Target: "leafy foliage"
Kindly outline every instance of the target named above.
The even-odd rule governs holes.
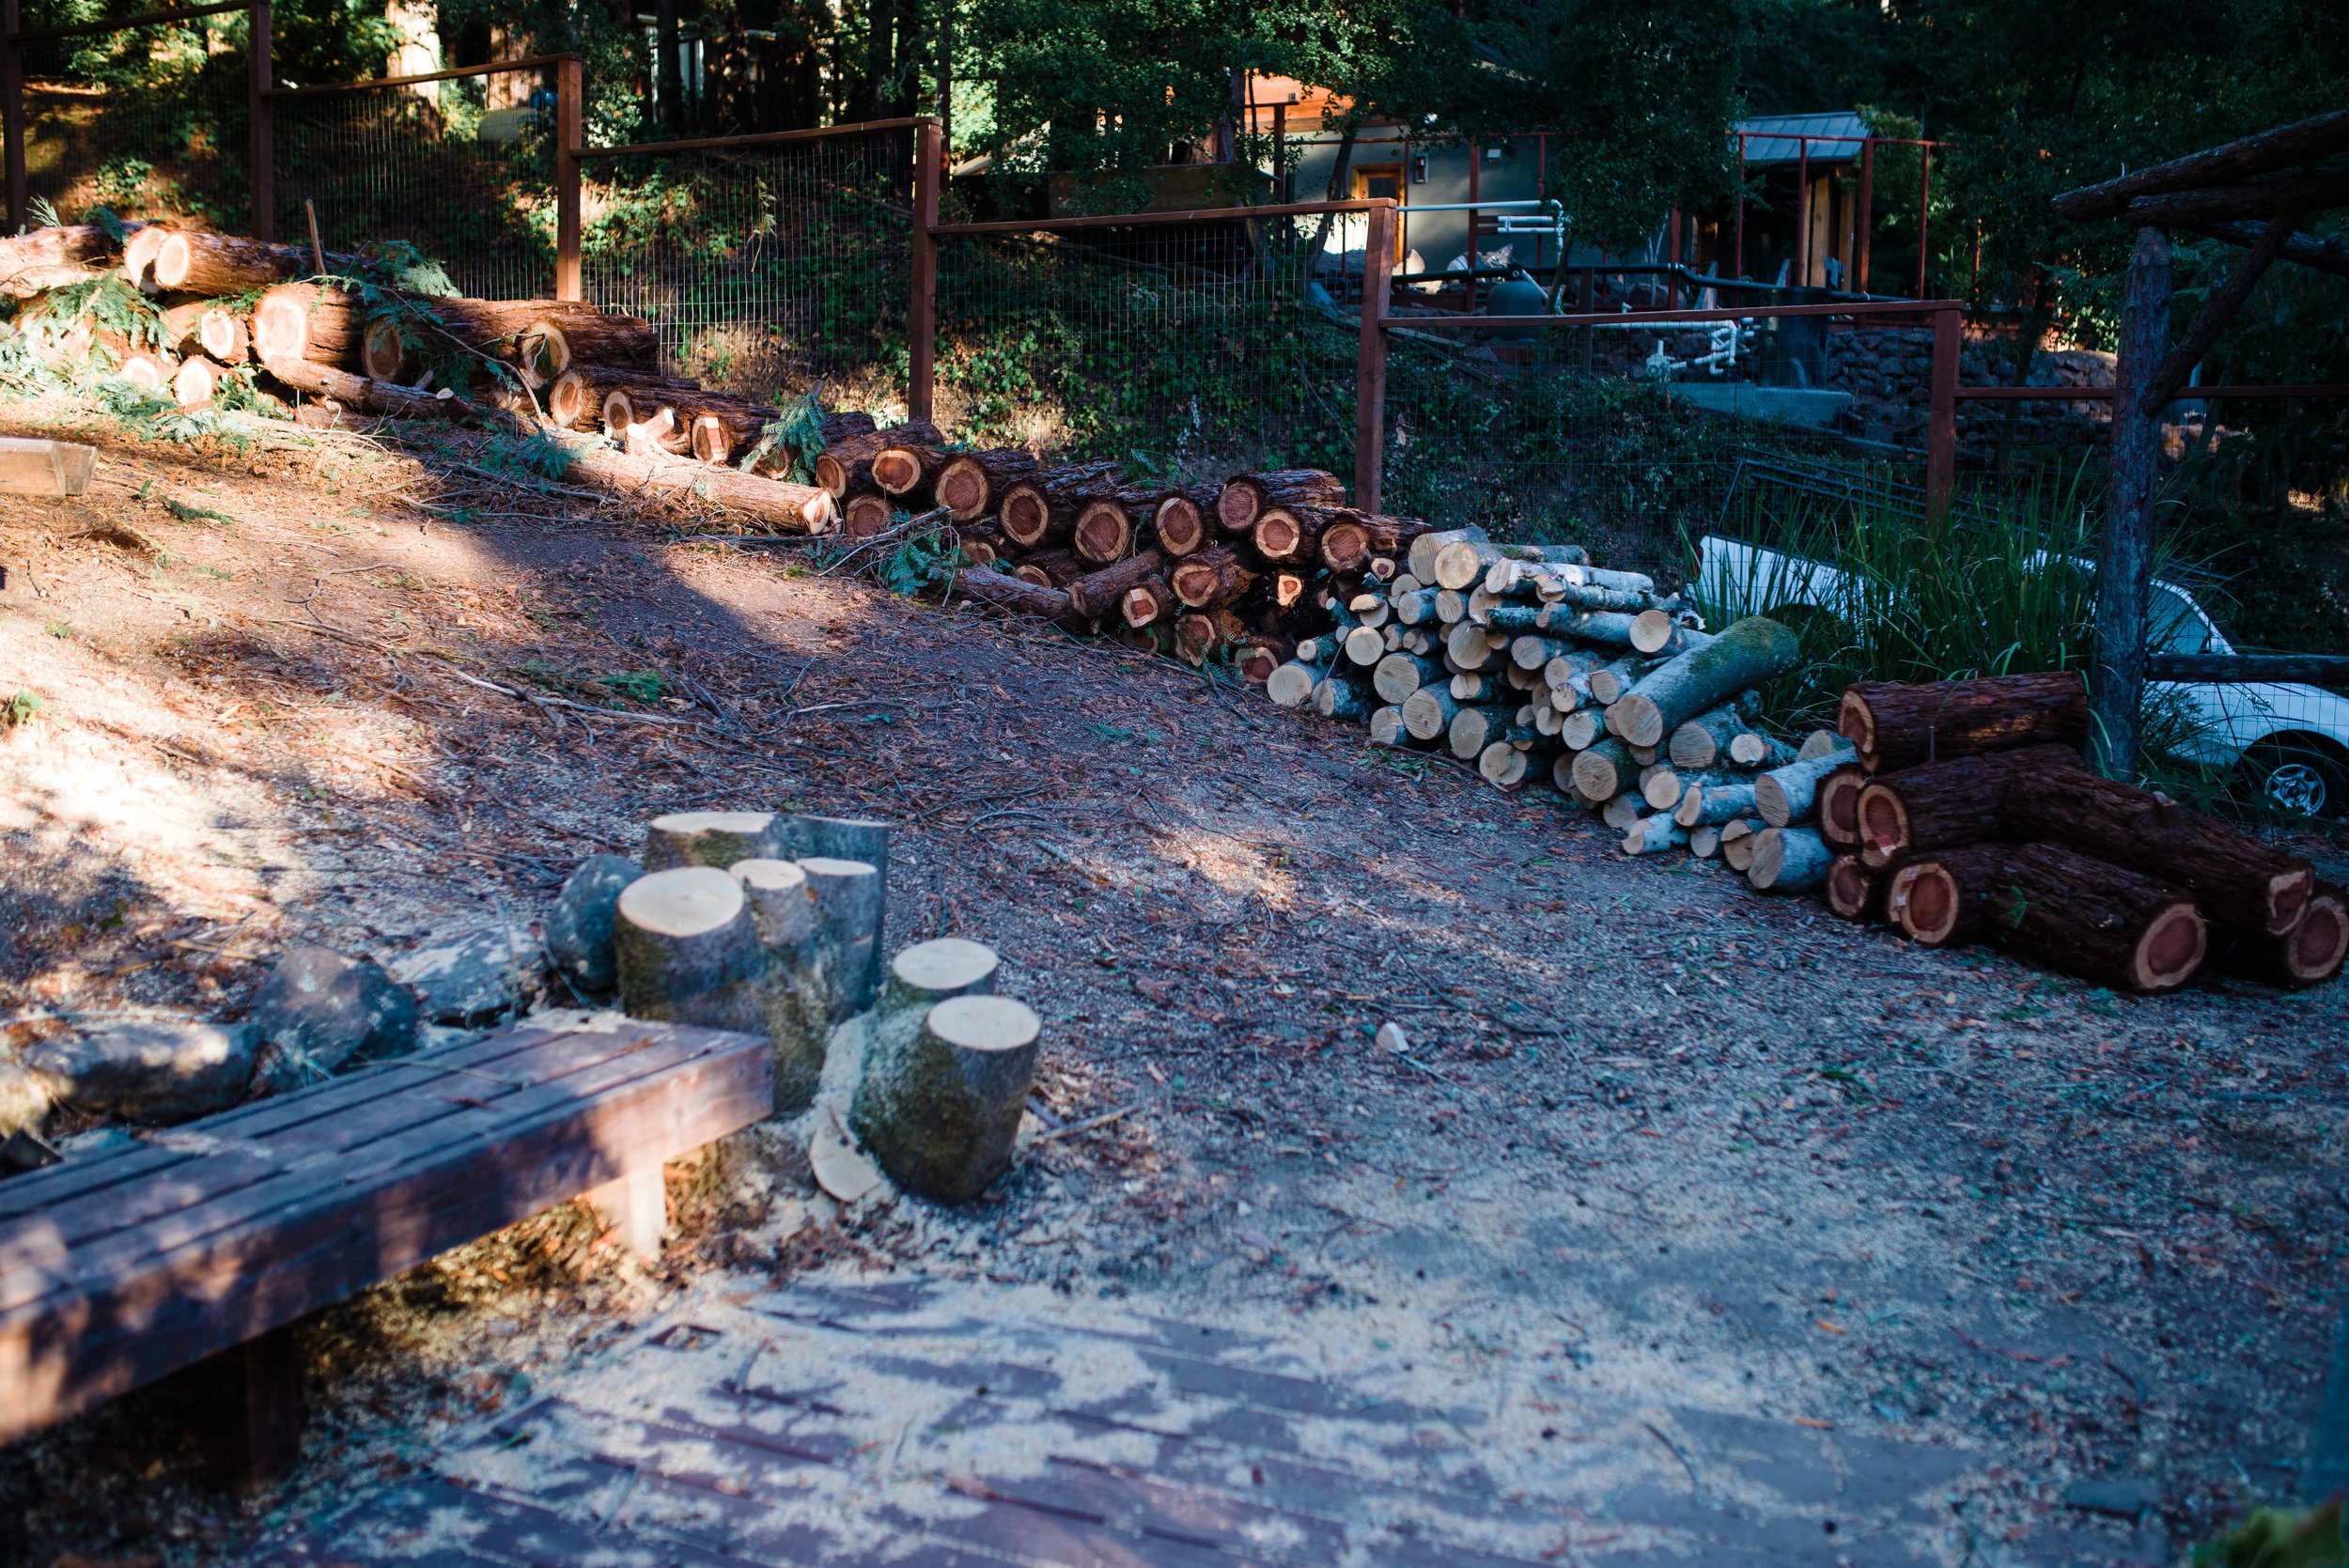
[[[951,528],[940,523],[918,528],[879,560],[876,568],[876,579],[890,592],[908,598],[951,582],[954,574],[971,564],[960,546],[959,538]]]
[[[2344,1544],[2342,1498],[2338,1496],[2318,1508],[2302,1512],[2260,1508],[2220,1541],[2197,1549],[2193,1560],[2197,1568],[2339,1568],[2349,1563],[2349,1544]]]
[[[658,702],[665,693],[667,689],[660,672],[650,669],[641,669],[621,672],[599,677],[597,684],[641,705],[648,706]]]
[[[817,392],[810,391],[764,427],[758,439],[739,461],[738,468],[750,473],[779,451],[787,459],[781,476],[801,484],[814,483],[815,462],[823,449],[822,427],[825,416]]]

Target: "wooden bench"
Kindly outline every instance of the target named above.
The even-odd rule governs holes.
[[[283,1327],[460,1246],[585,1193],[596,1200],[639,1252],[657,1251],[666,1212],[661,1163],[770,1115],[772,1045],[766,1038],[599,1015],[568,1014],[470,1043],[422,1052],[140,1139],[132,1146],[0,1182],[0,1445],[205,1358],[218,1357],[230,1430],[223,1467],[247,1487],[281,1470],[294,1456],[299,1428],[298,1376]]]

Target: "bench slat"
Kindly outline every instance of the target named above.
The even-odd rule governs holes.
[[[308,1133],[303,1162],[245,1188],[39,1265],[39,1215],[0,1224],[0,1255],[26,1260],[0,1265],[0,1279],[17,1304],[0,1311],[0,1443],[332,1303],[636,1169],[749,1126],[770,1111],[771,1044],[764,1039],[676,1026],[631,1023],[620,1045],[646,1037],[645,1047],[614,1051],[611,1034],[534,1034],[529,1051],[573,1049],[592,1064],[492,1098],[473,1092],[502,1086],[449,1074],[400,1091],[420,1100],[473,1100],[358,1148],[335,1149]],[[213,1132],[220,1118],[180,1130]]]

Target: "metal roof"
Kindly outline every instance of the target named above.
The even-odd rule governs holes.
[[[1859,140],[1872,134],[1859,115],[1846,110],[1808,114],[1757,116],[1738,121],[1733,129],[1749,133],[1744,144],[1747,163],[1796,163],[1802,155],[1802,137],[1842,137],[1853,139],[1841,141],[1813,141],[1809,144],[1809,159],[1815,163],[1858,159],[1860,149]]]

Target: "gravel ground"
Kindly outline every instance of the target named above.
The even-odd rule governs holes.
[[[242,1508],[181,1485],[194,1456],[158,1417],[191,1397],[171,1385],[63,1427],[18,1457],[44,1541],[92,1552],[167,1539],[172,1561],[213,1560],[358,1476],[397,1472],[445,1421],[643,1315],[710,1270],[914,1269],[1140,1299],[1192,1318],[1281,1302],[1307,1336],[1408,1333],[1492,1377],[1537,1358],[1594,1390],[1952,1444],[1985,1456],[1982,1540],[2029,1536],[2080,1477],[2145,1483],[2173,1541],[2295,1487],[2322,1386],[2349,1242],[2349,992],[2284,995],[2225,980],[2139,1001],[1983,954],[1929,955],[1687,861],[1632,862],[1547,790],[1504,797],[1446,761],[1369,751],[1361,731],[1299,719],[1171,663],[906,602],[767,551],[665,544],[667,522],[510,487],[349,437],[234,456],[117,444],[82,503],[0,498],[0,662],[41,709],[0,741],[0,1040],[19,1046],[74,1012],[132,1001],[234,1014],[273,951],[294,938],[389,956],[421,936],[503,910],[532,918],[582,853],[632,848],[645,817],[702,803],[884,815],[895,821],[891,943],[953,933],[990,941],[1049,1030],[1040,1097],[1056,1124],[1119,1115],[1039,1143],[995,1196],[957,1215],[898,1204],[837,1215],[778,1137],[752,1138],[692,1180],[704,1219],[656,1271],[618,1264],[568,1210],[370,1294],[314,1330],[319,1433],[293,1489]],[[465,683],[630,708],[608,677],[650,669],[663,681],[649,722],[600,718]]]

